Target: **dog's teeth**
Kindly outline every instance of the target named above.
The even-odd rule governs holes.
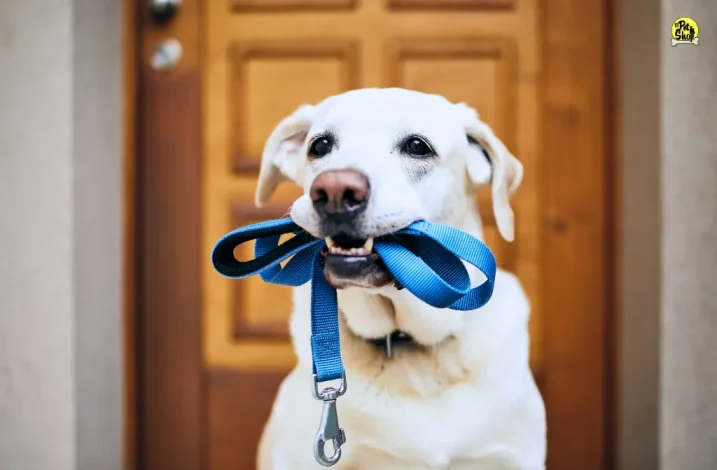
[[[326,237],[325,239],[329,254],[349,256],[367,256],[371,254],[373,249],[374,239],[372,238],[367,239],[362,247],[358,247],[346,248],[336,245],[334,241],[330,237]]]

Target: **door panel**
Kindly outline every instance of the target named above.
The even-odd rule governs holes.
[[[284,216],[302,189],[282,184],[266,208],[254,208],[253,198],[263,144],[276,123],[299,106],[354,88],[399,86],[439,94],[474,107],[525,166],[525,179],[512,201],[516,219],[516,242],[508,243],[500,239],[493,216],[489,188],[476,195],[487,242],[502,267],[518,275],[531,301],[531,365],[548,405],[550,470],[601,469],[605,431],[604,368],[606,272],[602,263],[606,255],[603,195],[605,176],[601,171],[603,106],[603,3],[599,0],[577,3],[559,0],[184,0],[178,17],[161,26],[142,16],[142,60],[146,64],[159,39],[176,36],[185,48],[185,56],[176,71],[158,73],[141,66],[139,195],[140,233],[139,253],[140,405],[139,459],[145,469],[253,469],[257,443],[279,383],[296,362],[286,327],[291,307],[290,288],[265,284],[257,278],[231,282],[212,271],[209,254],[217,238],[235,227]],[[586,266],[573,260],[572,247],[579,247]],[[237,249],[238,259],[250,257],[253,246]]]
[[[354,43],[347,41],[277,41],[251,42],[230,39],[228,62],[232,79],[228,89],[230,106],[232,151],[235,173],[247,173],[256,175],[264,142],[277,123],[305,102],[316,102],[328,95],[339,93],[356,87],[356,72],[351,68],[356,62],[354,55]]]

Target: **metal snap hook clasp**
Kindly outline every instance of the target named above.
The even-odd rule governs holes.
[[[315,439],[314,456],[319,463],[324,466],[331,466],[337,463],[341,456],[341,447],[346,441],[345,432],[339,426],[336,408],[336,400],[325,400],[320,427]],[[325,455],[324,445],[329,440],[332,442],[334,450],[333,455],[329,457]]]
[[[339,426],[336,404],[336,399],[345,393],[346,387],[346,378],[342,377],[339,389],[329,387],[319,392],[316,374],[313,375],[314,391],[314,397],[323,401],[323,410],[319,429],[315,437],[314,455],[317,462],[326,467],[332,466],[338,462],[341,456],[341,447],[346,441],[345,431]],[[330,457],[325,454],[324,446],[327,441],[332,441],[334,452]]]

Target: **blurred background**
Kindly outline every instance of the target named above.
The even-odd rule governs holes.
[[[291,291],[253,279],[232,283],[213,273],[208,257],[215,240],[234,227],[281,216],[301,190],[285,184],[265,209],[252,206],[261,147],[275,124],[298,106],[355,88],[396,86],[439,94],[474,107],[525,166],[525,181],[512,201],[516,216],[516,242],[501,242],[491,216],[489,192],[477,194],[488,242],[502,267],[516,273],[531,300],[531,365],[547,406],[549,470],[707,470],[717,468],[717,282],[717,135],[717,67],[714,61],[717,3],[709,0],[31,0],[0,4],[0,470],[230,470],[253,468],[257,442],[279,383],[295,362],[287,330]],[[699,44],[670,45],[672,22],[687,16],[699,23]]]

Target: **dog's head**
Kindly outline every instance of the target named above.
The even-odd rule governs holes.
[[[372,248],[373,238],[391,233],[420,219],[459,226],[468,211],[472,211],[477,186],[491,184],[494,212],[499,231],[505,239],[512,240],[514,235],[513,213],[509,203],[509,195],[516,190],[522,179],[522,166],[472,108],[462,104],[453,104],[440,96],[400,89],[361,89],[331,97],[314,106],[304,104],[279,124],[269,138],[264,149],[256,196],[256,205],[263,205],[282,181],[292,181],[304,187],[304,194],[292,205],[291,216],[295,222],[314,236],[327,239],[324,273],[334,287],[380,287],[393,280]]]

